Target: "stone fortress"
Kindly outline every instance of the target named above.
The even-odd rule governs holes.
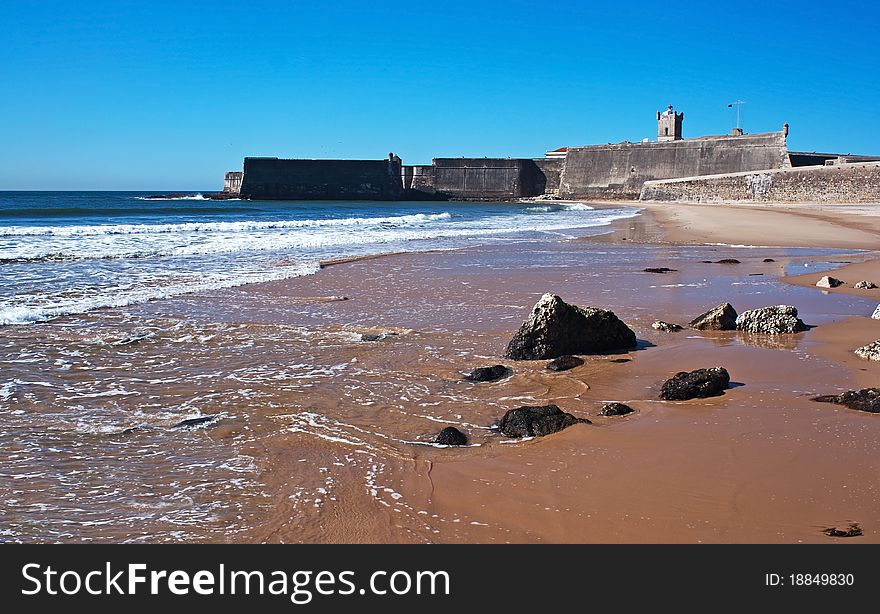
[[[777,132],[746,134],[738,127],[727,135],[683,138],[684,115],[671,106],[657,114],[658,140],[558,148],[539,158],[434,158],[431,165],[406,165],[393,153],[383,160],[322,160],[246,157],[242,171],[227,172],[221,198],[317,200],[509,200],[528,198],[614,200],[657,200],[703,202],[755,200],[773,202],[880,202],[880,157],[788,151],[786,142],[789,130],[787,123]]]

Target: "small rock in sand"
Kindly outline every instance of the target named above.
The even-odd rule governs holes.
[[[690,322],[689,326],[698,330],[734,330],[736,326],[737,313],[730,303],[724,303],[702,314]]]
[[[722,264],[739,264],[742,262],[737,259],[733,258],[727,258],[725,259],[721,259],[715,262],[715,263]]]
[[[462,446],[467,445],[468,440],[466,435],[456,428],[451,426],[442,429],[438,435],[433,439],[433,443],[442,445],[455,446]]]
[[[464,379],[477,382],[487,382],[494,381],[508,377],[511,373],[510,369],[502,365],[493,365],[495,366],[477,368],[464,376]]]
[[[724,390],[728,387],[730,378],[726,369],[722,367],[714,367],[706,369],[700,369],[690,372],[679,372],[663,384],[660,398],[664,400],[686,400],[696,398],[703,398],[722,395]]]
[[[175,429],[180,428],[189,428],[214,421],[218,416],[206,416],[188,419],[179,422],[171,427],[171,428]]]
[[[526,406],[507,411],[497,425],[499,431],[507,437],[516,438],[543,436],[557,432],[577,423],[583,423],[592,424],[589,420],[577,418],[571,414],[563,412],[557,405],[547,405],[545,406]]]
[[[870,413],[880,413],[880,388],[868,388],[855,391],[849,391],[836,395],[825,395],[814,397],[812,401],[831,403],[842,405],[849,408]]]
[[[829,288],[834,288],[839,286],[843,284],[843,281],[833,277],[828,276],[824,276],[816,283],[816,287]]]
[[[373,342],[382,341],[386,339],[392,338],[397,336],[397,333],[383,333],[379,334],[362,334],[360,338],[361,342]]]
[[[823,530],[824,534],[830,537],[856,537],[864,535],[859,523],[851,523],[847,529],[838,529],[835,527],[830,527]]]
[[[854,285],[854,289],[873,289],[877,288],[877,285],[870,281],[863,280],[858,282]]]
[[[761,262],[768,263],[777,262],[772,258],[766,258]]]
[[[652,323],[652,328],[659,331],[668,332],[675,332],[683,330],[683,327],[677,324],[674,324],[659,320]]]
[[[575,368],[584,364],[584,360],[578,357],[571,355],[564,355],[549,362],[546,366],[547,369],[553,371],[566,371]]]
[[[659,273],[664,274],[662,273],[674,272],[678,270],[665,267],[650,267],[642,270],[648,273]]]
[[[854,353],[861,358],[873,361],[880,361],[880,339],[869,344],[856,349]]]
[[[599,414],[602,416],[622,416],[634,412],[634,409],[622,403],[616,402],[610,402],[604,404]]]

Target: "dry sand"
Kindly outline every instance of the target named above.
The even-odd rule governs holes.
[[[880,457],[880,416],[811,401],[810,397],[879,383],[880,364],[857,359],[851,349],[880,337],[880,322],[868,318],[880,291],[821,290],[811,285],[839,260],[858,262],[833,274],[849,281],[880,278],[873,250],[880,246],[880,219],[861,210],[665,205],[647,206],[642,217],[622,221],[604,239],[477,248],[433,254],[408,254],[331,266],[319,275],[260,287],[272,305],[297,304],[304,297],[347,296],[350,300],[321,302],[319,315],[289,317],[299,324],[322,324],[351,330],[394,331],[399,336],[368,349],[340,349],[333,359],[353,360],[369,373],[387,373],[363,382],[378,403],[352,404],[352,387],[334,389],[331,382],[308,399],[292,398],[286,402],[344,422],[347,444],[304,431],[268,435],[253,453],[265,461],[264,478],[276,503],[264,523],[245,537],[248,541],[397,542],[831,542],[821,530],[859,522],[866,535],[849,541],[880,542]],[[544,371],[544,363],[501,361],[504,345],[544,291],[555,291],[571,303],[612,308],[636,331],[642,343],[622,364],[606,356],[587,357],[586,365],[560,375]],[[796,305],[813,330],[780,338],[721,332],[658,333],[649,327],[654,318],[683,323],[704,310],[728,299],[739,310],[784,302]],[[484,429],[507,408],[548,401],[593,422],[528,442],[508,442]],[[676,371],[724,365],[735,383],[722,397],[682,402],[658,401],[659,385]],[[315,510],[297,504],[310,467],[324,468],[333,475],[332,500]],[[458,424],[479,446],[462,449],[439,449],[405,442],[425,440],[446,424]],[[499,362],[514,368],[514,377],[491,384],[462,384],[461,371]],[[596,416],[603,401],[629,402],[638,412],[620,419]],[[662,276],[641,272],[647,266],[669,266],[678,270]],[[738,266],[704,263],[728,256],[740,259]],[[823,270],[785,280],[786,270]],[[818,248],[839,248],[848,252],[821,253]],[[703,244],[758,245],[760,249]],[[787,247],[817,248],[810,254]]]

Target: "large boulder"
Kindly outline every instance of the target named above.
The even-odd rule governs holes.
[[[880,413],[880,388],[867,388],[856,391],[848,391],[838,395],[824,395],[812,398],[813,401],[833,403],[843,405],[851,409],[863,411],[871,413]]]
[[[476,368],[464,376],[464,379],[477,382],[486,382],[499,380],[509,376],[511,372],[508,368],[502,365],[495,365],[493,366]]]
[[[507,437],[516,438],[542,436],[557,432],[580,422],[590,424],[589,420],[577,418],[571,414],[563,412],[557,405],[548,405],[544,406],[526,406],[507,411],[497,424],[499,431]]]
[[[855,349],[854,353],[861,358],[874,361],[880,361],[880,339],[865,346]]]
[[[433,443],[441,445],[454,446],[462,446],[467,445],[467,436],[459,430],[457,428],[449,426],[442,429],[438,435],[433,439]]]
[[[843,281],[833,277],[827,276],[822,276],[816,284],[817,287],[826,288],[834,288],[839,286],[843,284]]]
[[[778,305],[745,311],[736,318],[736,328],[744,332],[770,334],[770,335],[801,332],[807,329],[806,325],[798,317],[798,311],[794,306],[786,305]]]
[[[697,317],[689,323],[689,327],[699,330],[734,330],[736,326],[737,313],[730,303],[724,303],[711,309]]]
[[[568,354],[588,354],[636,348],[636,334],[610,310],[588,307],[583,308],[565,303],[559,296],[548,293],[543,295],[534,307],[530,315],[510,342],[504,356],[514,360],[529,360],[552,359]]]
[[[722,367],[713,367],[705,369],[700,369],[690,372],[680,372],[665,382],[662,387],[660,398],[664,400],[686,400],[694,398],[703,398],[715,396],[720,396],[729,384],[730,378],[726,369]]]

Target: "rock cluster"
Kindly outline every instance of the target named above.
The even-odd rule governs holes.
[[[722,367],[714,367],[705,369],[700,369],[690,372],[680,372],[664,383],[659,397],[664,400],[686,400],[694,398],[703,398],[715,396],[720,396],[729,385],[730,379],[728,371]]]
[[[852,409],[873,413],[880,413],[880,388],[867,388],[856,391],[849,391],[836,395],[824,395],[812,398],[813,401],[839,404]]]
[[[870,281],[862,280],[853,285],[855,289],[876,289],[877,285]]]
[[[794,306],[786,305],[779,305],[746,311],[739,315],[735,321],[737,329],[745,332],[767,334],[773,335],[799,332],[807,329],[806,325],[798,317],[798,311]]]
[[[497,424],[498,430],[507,437],[516,438],[542,436],[557,432],[577,423],[590,423],[589,420],[579,419],[571,414],[563,412],[557,405],[548,405],[544,406],[526,406],[507,411]]]
[[[504,357],[515,360],[529,360],[552,359],[568,354],[589,354],[636,348],[636,334],[612,312],[608,310],[589,307],[583,308],[565,303],[559,296],[547,293],[543,295],[534,307],[530,315],[510,342]]]
[[[734,330],[736,326],[737,313],[730,303],[724,303],[713,308],[697,317],[689,323],[689,326],[698,330]]]

